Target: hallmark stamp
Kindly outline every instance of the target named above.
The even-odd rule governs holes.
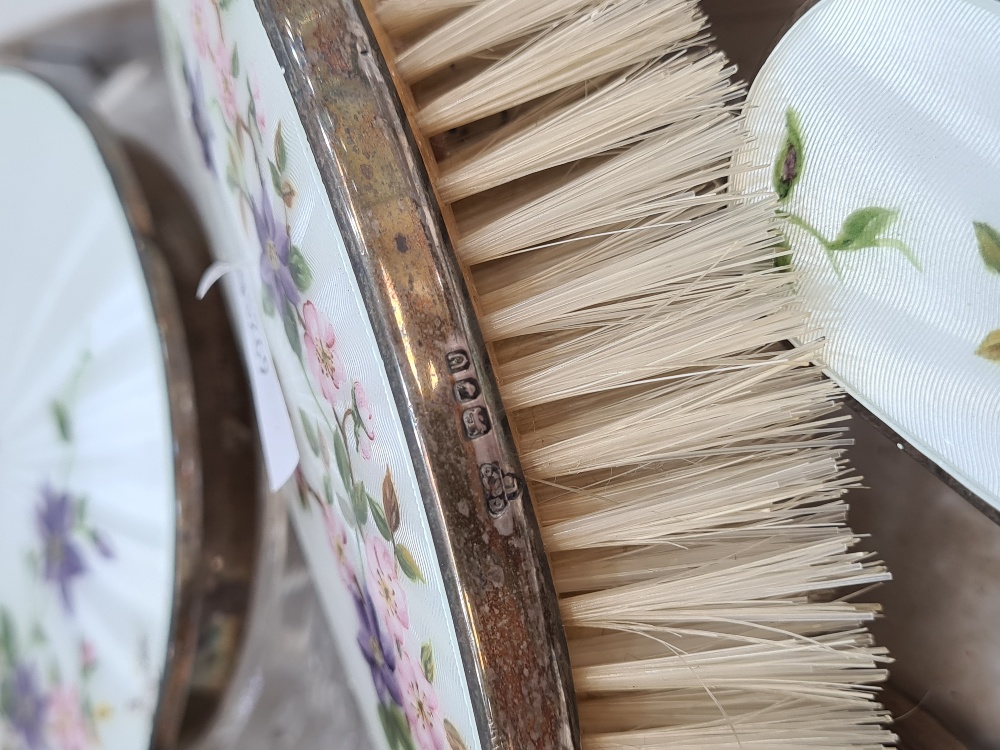
[[[454,390],[456,398],[459,402],[468,402],[476,400],[480,396],[481,390],[478,382],[474,379],[470,378],[456,382],[454,386]]]
[[[476,439],[487,435],[491,429],[491,424],[488,412],[485,407],[479,406],[468,408],[462,415],[462,420],[466,435],[468,439]]]
[[[508,505],[504,489],[504,479],[502,471],[497,464],[488,463],[480,465],[480,477],[488,510],[493,515],[501,515]]]
[[[465,371],[469,369],[471,364],[469,356],[465,350],[458,349],[447,353],[446,360],[449,371],[453,374]]]

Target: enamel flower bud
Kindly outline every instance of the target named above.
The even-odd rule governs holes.
[[[778,196],[780,201],[784,202],[790,197],[802,173],[804,165],[804,151],[798,114],[790,107],[786,113],[786,137],[775,162],[773,178],[773,187]]]

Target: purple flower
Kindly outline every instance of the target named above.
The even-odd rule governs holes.
[[[73,579],[83,574],[86,570],[81,556],[71,536],[75,519],[75,509],[69,495],[65,493],[56,491],[47,485],[42,488],[42,499],[37,509],[37,523],[42,540],[44,563],[44,579],[59,586],[65,608],[70,613],[73,609],[70,586]]]
[[[206,166],[214,173],[215,167],[211,147],[213,135],[205,107],[204,86],[200,69],[196,67],[194,75],[185,61],[182,66],[185,83],[188,91],[190,106],[190,117],[201,147],[202,157]]]
[[[385,703],[390,699],[398,705],[402,705],[404,699],[395,674],[396,664],[395,643],[378,621],[374,604],[368,591],[365,587],[359,592],[353,592],[355,603],[361,623],[358,640],[362,653],[370,668],[372,677],[380,702]]]
[[[261,279],[278,312],[284,314],[286,302],[296,307],[299,300],[299,292],[296,286],[289,266],[291,245],[287,227],[278,224],[275,219],[273,209],[266,194],[259,202],[252,201],[252,209],[257,236],[261,246],[260,271]]]
[[[44,730],[48,703],[38,686],[34,669],[18,664],[2,687],[3,700],[2,709],[10,724],[21,737],[29,750],[41,750],[47,746],[44,740]]]

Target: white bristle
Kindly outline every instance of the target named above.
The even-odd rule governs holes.
[[[693,61],[682,56],[667,65],[647,66],[627,73],[594,91],[584,86],[572,92],[572,102],[566,103],[558,96],[532,116],[516,118],[508,128],[466,148],[442,162],[438,186],[444,201],[453,202],[539,171],[627,146],[656,128],[683,121],[693,116],[713,111],[720,98],[735,89],[719,75],[725,69],[725,60],[720,54]],[[674,98],[680,94],[686,106],[680,110]]]
[[[450,13],[476,5],[480,0],[383,0],[378,7],[377,13],[379,22],[388,33],[395,35],[403,35],[408,34]]]
[[[527,102],[546,94],[668,54],[704,27],[704,21],[695,13],[695,0],[675,0],[665,3],[648,0],[605,1],[586,9],[534,38],[526,45],[473,78],[436,97],[422,107],[417,115],[418,126],[428,137]],[[512,17],[501,9],[496,17]],[[476,8],[496,4],[487,0]],[[516,0],[503,0],[507,6]]]
[[[595,0],[517,0],[502,7],[492,3],[482,3],[422,37],[399,55],[396,62],[397,70],[407,82],[413,83],[450,64],[541,29],[546,25],[559,20],[580,9],[595,4]]]
[[[846,594],[889,578],[881,563],[856,550],[842,495],[857,483],[842,459],[844,419],[835,412],[838,389],[811,366],[821,346],[793,295],[794,275],[776,270],[775,206],[765,198],[727,193],[733,155],[747,143],[727,62],[706,45],[706,21],[694,0],[383,0],[376,16],[399,50],[394,62],[403,80],[415,83],[413,122],[440,158],[430,168],[454,232],[452,241],[467,274],[536,508],[567,628],[585,750],[660,748],[674,750],[836,750],[881,748],[895,741],[872,687],[885,679],[888,658],[865,631],[878,608],[850,601]],[[814,342],[792,350],[789,339]]]

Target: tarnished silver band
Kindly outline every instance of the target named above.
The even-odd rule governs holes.
[[[553,750],[579,747],[579,731],[565,635],[541,537],[485,347],[465,285],[413,135],[364,11],[351,0],[257,0],[257,7],[292,94],[330,198],[370,316],[403,425],[433,536],[476,712],[482,746],[494,750]]]

